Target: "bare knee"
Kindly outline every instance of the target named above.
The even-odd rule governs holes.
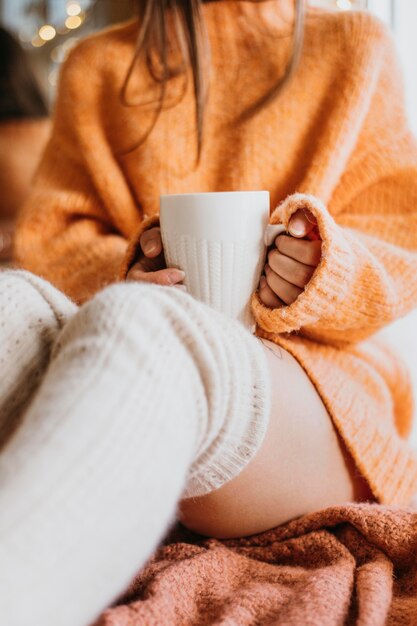
[[[303,369],[289,353],[267,342],[265,346],[271,374],[272,394],[272,406],[267,434],[257,454],[239,475],[221,488],[201,498],[183,501],[180,506],[180,518],[186,526],[202,534],[221,537],[243,536],[258,533],[315,510],[357,499],[365,499],[367,492],[356,483],[355,469],[335,430],[331,419],[319,395]]]

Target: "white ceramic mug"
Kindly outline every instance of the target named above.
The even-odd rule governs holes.
[[[250,297],[258,285],[265,261],[266,250],[264,237],[269,218],[270,199],[268,191],[235,191],[233,192],[219,192],[165,195],[160,196],[160,219],[162,240],[168,267],[176,267],[182,269],[185,273],[184,283],[188,291],[193,297],[238,320],[252,331],[254,322],[250,310]]]

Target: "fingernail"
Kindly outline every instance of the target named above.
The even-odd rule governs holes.
[[[182,281],[185,277],[185,273],[184,271],[175,269],[169,273],[169,279],[171,282],[171,284],[177,283]]]
[[[145,253],[148,254],[152,254],[157,249],[155,244],[149,244],[146,248]]]
[[[178,289],[184,292],[187,292],[187,289],[185,285],[180,284],[178,285],[174,285],[174,288]]]
[[[304,223],[303,221],[296,218],[292,221],[290,223],[290,232],[291,232],[296,235],[303,235],[305,232],[305,228]]]

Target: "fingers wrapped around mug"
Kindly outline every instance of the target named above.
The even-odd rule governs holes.
[[[157,270],[149,269],[149,267],[144,260],[142,260],[133,265],[129,271],[126,280],[129,281],[139,281],[152,283],[164,286],[173,286],[182,290],[186,291],[185,287],[182,283],[185,277],[185,273],[183,271],[176,268],[165,268]]]
[[[259,290],[258,289],[260,299],[264,305],[270,308],[278,308],[286,305],[274,292],[267,282],[266,278],[263,274],[260,279]]]
[[[276,238],[274,247],[269,251],[264,275],[261,279],[259,287],[259,296],[264,305],[273,308],[289,305],[297,299],[311,279],[321,258],[321,247],[322,243],[320,239],[300,239],[282,233]]]
[[[161,254],[163,250],[161,234],[160,227],[155,227],[148,230],[144,231],[140,239],[140,246],[143,253],[146,257],[150,258],[154,258]]]
[[[185,291],[186,289],[182,282],[186,274],[182,270],[175,268],[167,268],[163,248],[160,230],[159,226],[145,231],[140,238],[140,243],[141,253],[139,259],[131,267],[126,277],[127,281],[139,281],[148,282],[164,286],[172,286]]]
[[[160,272],[166,269],[166,262],[163,249],[161,235],[159,227],[155,227],[145,231],[141,236],[140,241],[140,252],[135,264],[130,269],[127,276],[129,279],[138,278],[138,272],[145,273],[150,275],[155,274],[156,281],[151,280],[152,276],[147,276],[145,280],[165,285],[167,276]],[[144,280],[142,276],[140,279]]]
[[[303,289],[291,283],[272,270],[268,263],[265,267],[266,282],[272,291],[279,299],[282,302],[286,305],[290,304],[295,301],[298,296],[302,293]]]

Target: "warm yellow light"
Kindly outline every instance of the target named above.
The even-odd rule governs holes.
[[[337,0],[337,6],[341,9],[345,10],[349,10],[352,9],[352,4],[351,0]]]
[[[78,16],[70,16],[66,19],[65,24],[68,29],[75,29],[82,25],[82,21],[83,21],[81,17],[77,15]]]
[[[67,6],[66,10],[68,15],[71,16],[77,16],[80,14],[82,10],[80,4],[77,2],[70,2]]]
[[[46,43],[44,39],[43,41],[39,36],[35,36],[32,40],[31,43],[33,47],[40,47],[44,45]]]
[[[56,31],[54,27],[50,25],[46,25],[42,26],[39,31],[39,36],[42,40],[47,41],[51,41],[56,35]]]

